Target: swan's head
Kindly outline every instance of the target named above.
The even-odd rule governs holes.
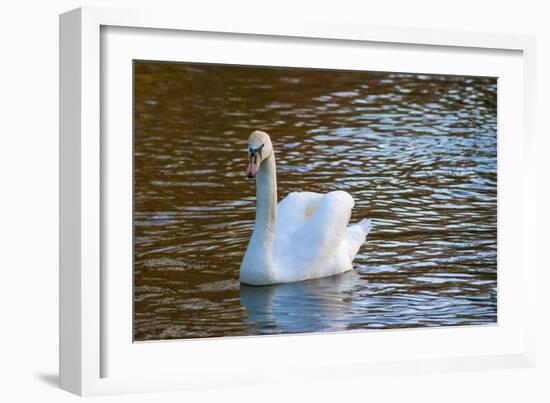
[[[249,162],[247,170],[247,178],[254,178],[256,175],[262,162],[272,156],[273,150],[270,138],[268,134],[262,131],[254,131],[250,136],[248,140],[248,152]]]

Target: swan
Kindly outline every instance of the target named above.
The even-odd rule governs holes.
[[[354,201],[351,195],[344,191],[335,191],[324,194],[309,192],[292,192],[277,205],[276,161],[270,135],[262,131],[253,131],[248,140],[248,160],[247,177],[256,179],[256,214],[253,232],[240,267],[240,281],[245,284],[259,286],[300,281],[336,275],[353,269],[352,262],[371,228],[370,220],[364,219],[357,223],[348,226]]]

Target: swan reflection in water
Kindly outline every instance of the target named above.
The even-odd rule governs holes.
[[[351,295],[354,287],[358,284],[359,274],[355,271],[349,271],[339,275],[311,280],[257,287],[240,284],[240,301],[247,313],[247,322],[255,326],[249,330],[250,334],[296,333],[301,332],[336,331],[346,330],[350,316],[353,312]]]

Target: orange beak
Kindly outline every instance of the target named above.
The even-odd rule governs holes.
[[[261,160],[259,159],[257,155],[251,155],[249,163],[247,169],[247,177],[250,178],[254,178],[256,175],[258,171],[260,164]]]

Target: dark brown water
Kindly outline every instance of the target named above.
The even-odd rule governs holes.
[[[497,185],[496,160],[496,79],[407,74],[329,71],[135,62],[134,228],[135,236],[135,340],[144,340],[409,327],[496,323],[496,231]],[[331,278],[267,287],[248,287],[239,285],[239,266],[253,228],[255,205],[255,182],[245,178],[247,137],[256,128],[270,133],[276,150],[279,200],[292,191],[326,192],[343,188],[357,200],[351,221],[370,216],[375,225],[355,261],[356,270]]]

